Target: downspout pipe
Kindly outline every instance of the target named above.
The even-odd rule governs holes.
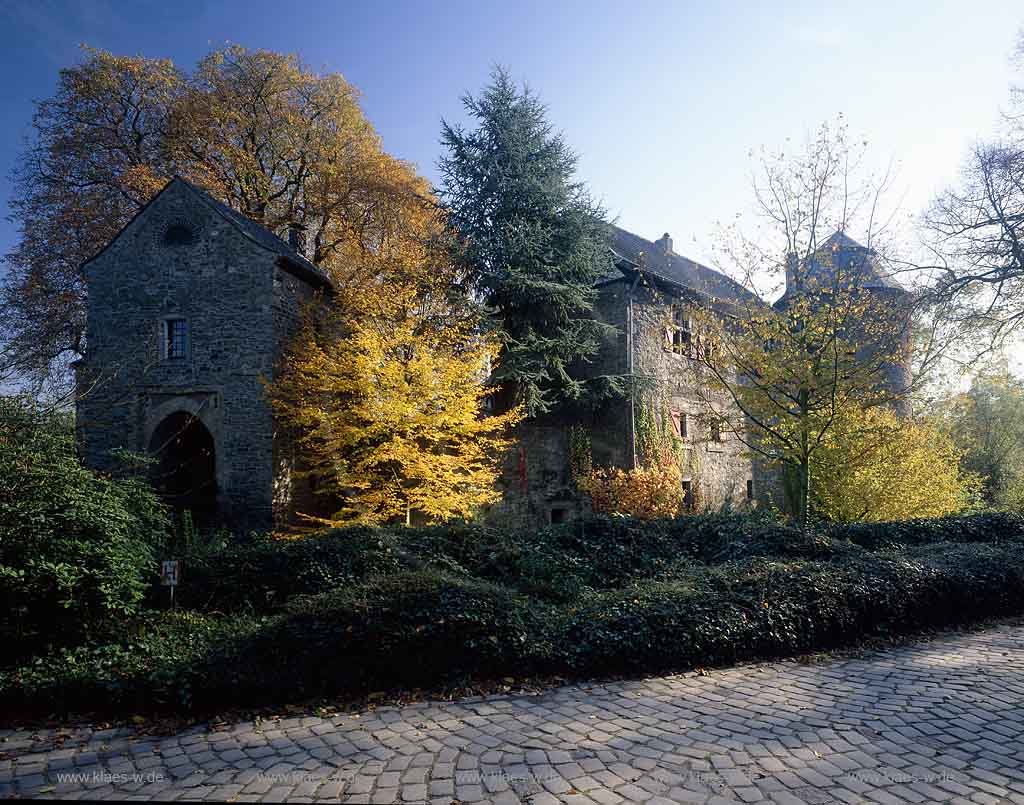
[[[634,374],[634,343],[635,339],[634,330],[634,292],[641,278],[641,272],[637,270],[635,278],[628,290],[627,301],[627,329],[626,333],[627,363],[628,372],[630,377],[630,434],[632,458],[632,468],[637,468],[638,462],[636,432],[636,386]]]

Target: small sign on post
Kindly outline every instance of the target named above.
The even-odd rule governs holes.
[[[180,564],[180,560],[165,560],[161,562],[161,585],[170,587],[170,598],[171,606],[174,607],[174,590],[177,585],[179,580]]]

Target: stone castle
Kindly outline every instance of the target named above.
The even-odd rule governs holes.
[[[174,179],[83,269],[88,286],[86,352],[76,366],[78,384],[77,427],[82,460],[101,471],[115,468],[117,448],[153,455],[153,480],[172,504],[191,509],[199,519],[228,521],[240,527],[267,528],[313,505],[309,486],[293,477],[296,459],[290,441],[276,425],[265,395],[265,382],[273,378],[283,348],[299,325],[302,306],[332,292],[328,274],[304,257],[301,230],[293,227],[285,241],[179,177]],[[765,304],[727,276],[675,253],[668,234],[653,243],[616,227],[613,231],[613,273],[598,282],[595,315],[616,328],[585,372],[642,377],[656,393],[674,434],[684,443],[684,493],[687,501],[698,507],[745,506],[770,500],[781,502],[777,474],[750,456],[742,442],[701,414],[708,388],[693,354],[695,339],[689,312],[696,308],[749,307]],[[586,503],[575,489],[570,472],[570,433],[581,426],[587,432],[595,466],[633,467],[637,461],[638,400],[635,393],[581,419],[555,415],[521,424],[503,476],[503,499],[490,514],[505,523],[521,525],[560,522],[586,513]],[[871,292],[898,297],[905,293],[887,278],[870,251],[838,232],[825,246],[865,274]],[[908,361],[891,367],[889,383],[909,383]]]

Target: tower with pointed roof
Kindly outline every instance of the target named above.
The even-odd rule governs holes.
[[[835,232],[806,259],[802,261],[791,255],[787,261],[785,294],[774,304],[781,309],[795,296],[825,287],[842,287],[871,297],[869,308],[876,315],[885,315],[889,322],[886,343],[872,343],[872,339],[862,332],[853,334],[852,340],[859,343],[858,355],[865,359],[873,352],[882,349],[896,357],[883,363],[884,380],[893,399],[893,409],[902,415],[910,415],[910,403],[907,393],[912,383],[910,294],[886,270],[878,254],[874,249],[864,246],[841,230]]]

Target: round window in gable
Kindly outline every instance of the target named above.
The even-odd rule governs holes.
[[[167,227],[163,236],[163,244],[170,246],[188,246],[196,243],[196,235],[192,227],[186,224],[180,222],[176,222]]]

